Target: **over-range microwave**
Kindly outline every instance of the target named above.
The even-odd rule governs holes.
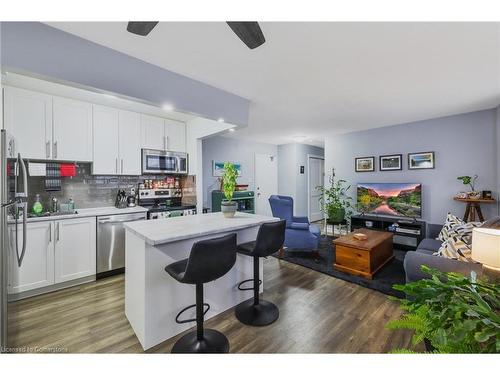
[[[148,149],[142,149],[142,174],[188,174],[188,153],[158,150]]]

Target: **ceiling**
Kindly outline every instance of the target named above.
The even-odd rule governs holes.
[[[55,27],[162,67],[236,94],[251,100],[249,126],[230,135],[256,141],[279,144],[292,142],[295,136],[307,136],[305,143],[321,145],[326,135],[410,122],[495,107],[500,103],[500,23],[312,23],[306,22],[260,23],[267,42],[256,50],[249,50],[223,22],[161,22],[146,38],[127,33],[125,22],[48,23]]]

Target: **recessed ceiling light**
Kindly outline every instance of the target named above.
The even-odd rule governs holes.
[[[166,103],[162,105],[162,109],[166,111],[170,112],[174,110],[174,106],[173,105],[169,103]]]
[[[220,118],[216,121],[220,122],[224,122],[224,118]]]
[[[230,128],[229,130],[230,132],[234,132],[235,130],[235,128]]]
[[[299,136],[295,136],[291,138],[296,142],[301,142],[305,141],[308,137],[303,135],[297,135]]]

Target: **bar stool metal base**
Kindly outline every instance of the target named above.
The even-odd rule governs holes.
[[[241,323],[252,326],[265,326],[270,324],[277,320],[279,316],[279,310],[276,305],[270,302],[263,300],[259,300],[258,304],[254,306],[254,300],[252,299],[241,303],[236,307],[235,312],[236,317]]]
[[[174,345],[171,351],[173,353],[229,353],[229,342],[225,335],[215,330],[209,329],[203,329],[203,340],[198,340],[196,331],[190,332],[179,339]]]

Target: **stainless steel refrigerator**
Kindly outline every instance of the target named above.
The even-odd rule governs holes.
[[[1,333],[0,350],[3,351],[7,347],[8,333],[8,299],[7,301],[9,272],[13,270],[12,266],[20,268],[26,251],[26,230],[28,185],[26,165],[20,154],[16,152],[16,141],[9,133],[2,129],[0,132],[0,201],[1,205],[0,224],[0,268],[0,335]],[[8,232],[8,219],[9,215],[14,219],[16,228],[13,243],[10,243]],[[22,235],[18,236],[18,228],[22,224]],[[9,256],[11,256],[13,261],[9,263]],[[23,219],[18,219],[21,215]]]

